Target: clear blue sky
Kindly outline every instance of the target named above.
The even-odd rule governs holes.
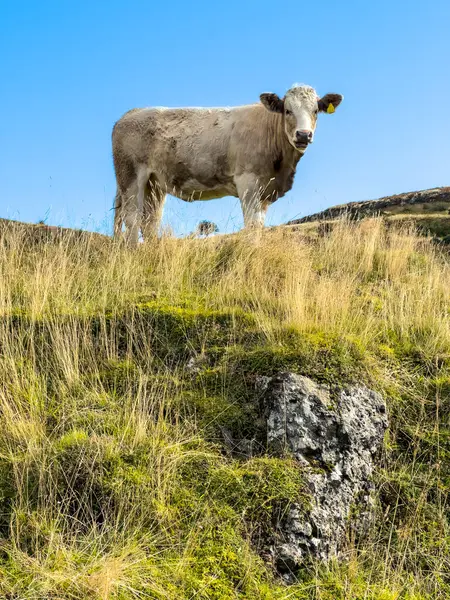
[[[143,106],[228,106],[256,102],[261,92],[274,91],[282,95],[295,81],[314,85],[320,94],[337,91],[346,97],[334,115],[321,115],[314,144],[300,162],[292,191],[269,208],[268,223],[275,224],[322,209],[333,204],[372,198],[405,191],[450,184],[450,2],[446,0],[374,0],[370,2],[230,0],[226,2],[115,0],[0,0],[0,216],[103,230],[108,227],[115,188],[110,139],[112,125],[129,108]],[[238,200],[232,198],[189,204],[169,197],[164,222],[181,234],[191,231],[202,218],[216,221],[221,231],[239,228],[242,222]]]

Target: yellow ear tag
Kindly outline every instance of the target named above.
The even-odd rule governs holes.
[[[333,104],[331,102],[328,106],[327,111],[325,111],[329,114],[331,114],[335,112],[335,108]]]

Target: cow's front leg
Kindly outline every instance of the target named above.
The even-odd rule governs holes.
[[[252,174],[244,174],[235,178],[236,186],[242,209],[244,221],[244,227],[263,227],[264,225],[268,205],[265,201],[265,188],[261,184],[257,177]]]
[[[140,216],[136,200],[136,195],[129,194],[124,203],[123,219],[125,226],[125,239],[128,246],[133,247],[137,246],[139,238],[139,232]]]

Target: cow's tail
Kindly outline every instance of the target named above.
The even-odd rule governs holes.
[[[122,201],[122,197],[118,188],[114,200],[114,238],[120,238],[122,233],[123,219],[122,208],[123,210]]]

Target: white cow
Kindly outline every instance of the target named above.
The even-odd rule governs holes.
[[[298,162],[313,139],[319,112],[332,113],[344,98],[338,94],[327,94],[320,98],[312,87],[296,84],[281,98],[272,93],[261,94],[260,103],[229,108],[144,108],[130,110],[114,125],[112,136],[113,154],[117,185],[115,205],[115,234],[120,235],[124,221],[129,244],[137,244],[140,229],[145,239],[158,233],[167,192],[185,201],[207,200],[228,196],[240,197],[245,226],[263,226],[268,206],[291,189]]]

